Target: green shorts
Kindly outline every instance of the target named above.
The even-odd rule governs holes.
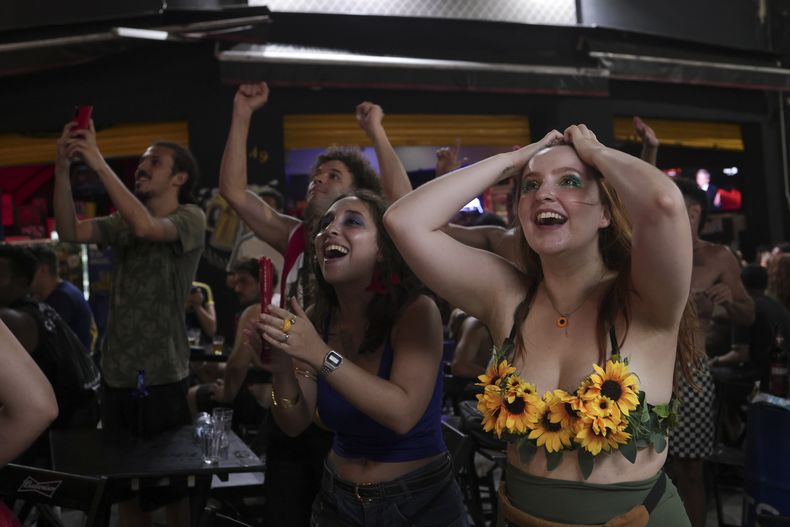
[[[526,512],[542,519],[561,523],[582,524],[602,524],[642,503],[660,476],[661,472],[646,480],[640,481],[605,484],[599,484],[561,480],[532,476],[509,464],[505,472],[505,479],[507,494],[513,505]],[[690,523],[676,489],[672,482],[667,478],[665,491],[650,515],[649,526],[690,527]],[[500,515],[497,525],[502,527],[504,522]]]

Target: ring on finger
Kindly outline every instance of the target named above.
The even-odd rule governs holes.
[[[283,333],[282,341],[283,343],[287,343],[289,338],[289,334],[287,333]]]
[[[291,329],[295,320],[292,318],[290,319],[284,319],[283,322],[282,327],[282,331],[287,334]]]

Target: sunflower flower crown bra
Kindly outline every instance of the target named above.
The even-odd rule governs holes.
[[[660,454],[667,445],[666,435],[677,423],[678,400],[674,399],[668,403],[655,405],[645,402],[645,392],[640,390],[637,376],[629,370],[627,359],[620,359],[613,334],[613,354],[603,367],[593,363],[594,371],[582,381],[575,393],[569,393],[561,389],[546,392],[541,398],[534,385],[522,379],[508,360],[515,348],[512,334],[500,347],[494,346],[494,360],[477,385],[483,388],[483,393],[477,395],[477,406],[483,416],[482,423],[483,429],[506,441],[515,443],[521,462],[526,464],[539,449],[545,452],[549,472],[558,466],[565,451],[577,451],[579,466],[585,480],[590,477],[598,456],[618,451],[631,463],[635,462],[638,450],[652,445]]]

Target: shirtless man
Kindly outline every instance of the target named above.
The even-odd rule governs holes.
[[[707,211],[707,199],[705,193],[690,179],[676,178],[675,182],[681,190],[685,200],[692,232],[693,246],[693,265],[691,283],[691,295],[697,311],[700,325],[696,338],[696,344],[704,349],[706,335],[711,325],[715,308],[719,306],[725,310],[731,322],[736,325],[750,326],[754,320],[754,303],[741,282],[739,262],[726,246],[708,242],[699,238],[699,232],[704,225]],[[702,363],[699,367],[695,380],[702,390],[696,391],[686,384],[680,384],[679,389],[682,402],[678,429],[673,430],[670,441],[670,460],[678,489],[693,527],[704,527],[706,512],[703,467],[704,458],[712,453],[714,441],[713,381],[706,365]]]

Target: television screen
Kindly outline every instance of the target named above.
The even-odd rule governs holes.
[[[694,180],[705,193],[708,199],[708,213],[725,212],[741,212],[743,198],[742,191],[741,173],[737,166],[693,166],[691,167],[678,167],[663,169],[670,177],[684,177]]]

